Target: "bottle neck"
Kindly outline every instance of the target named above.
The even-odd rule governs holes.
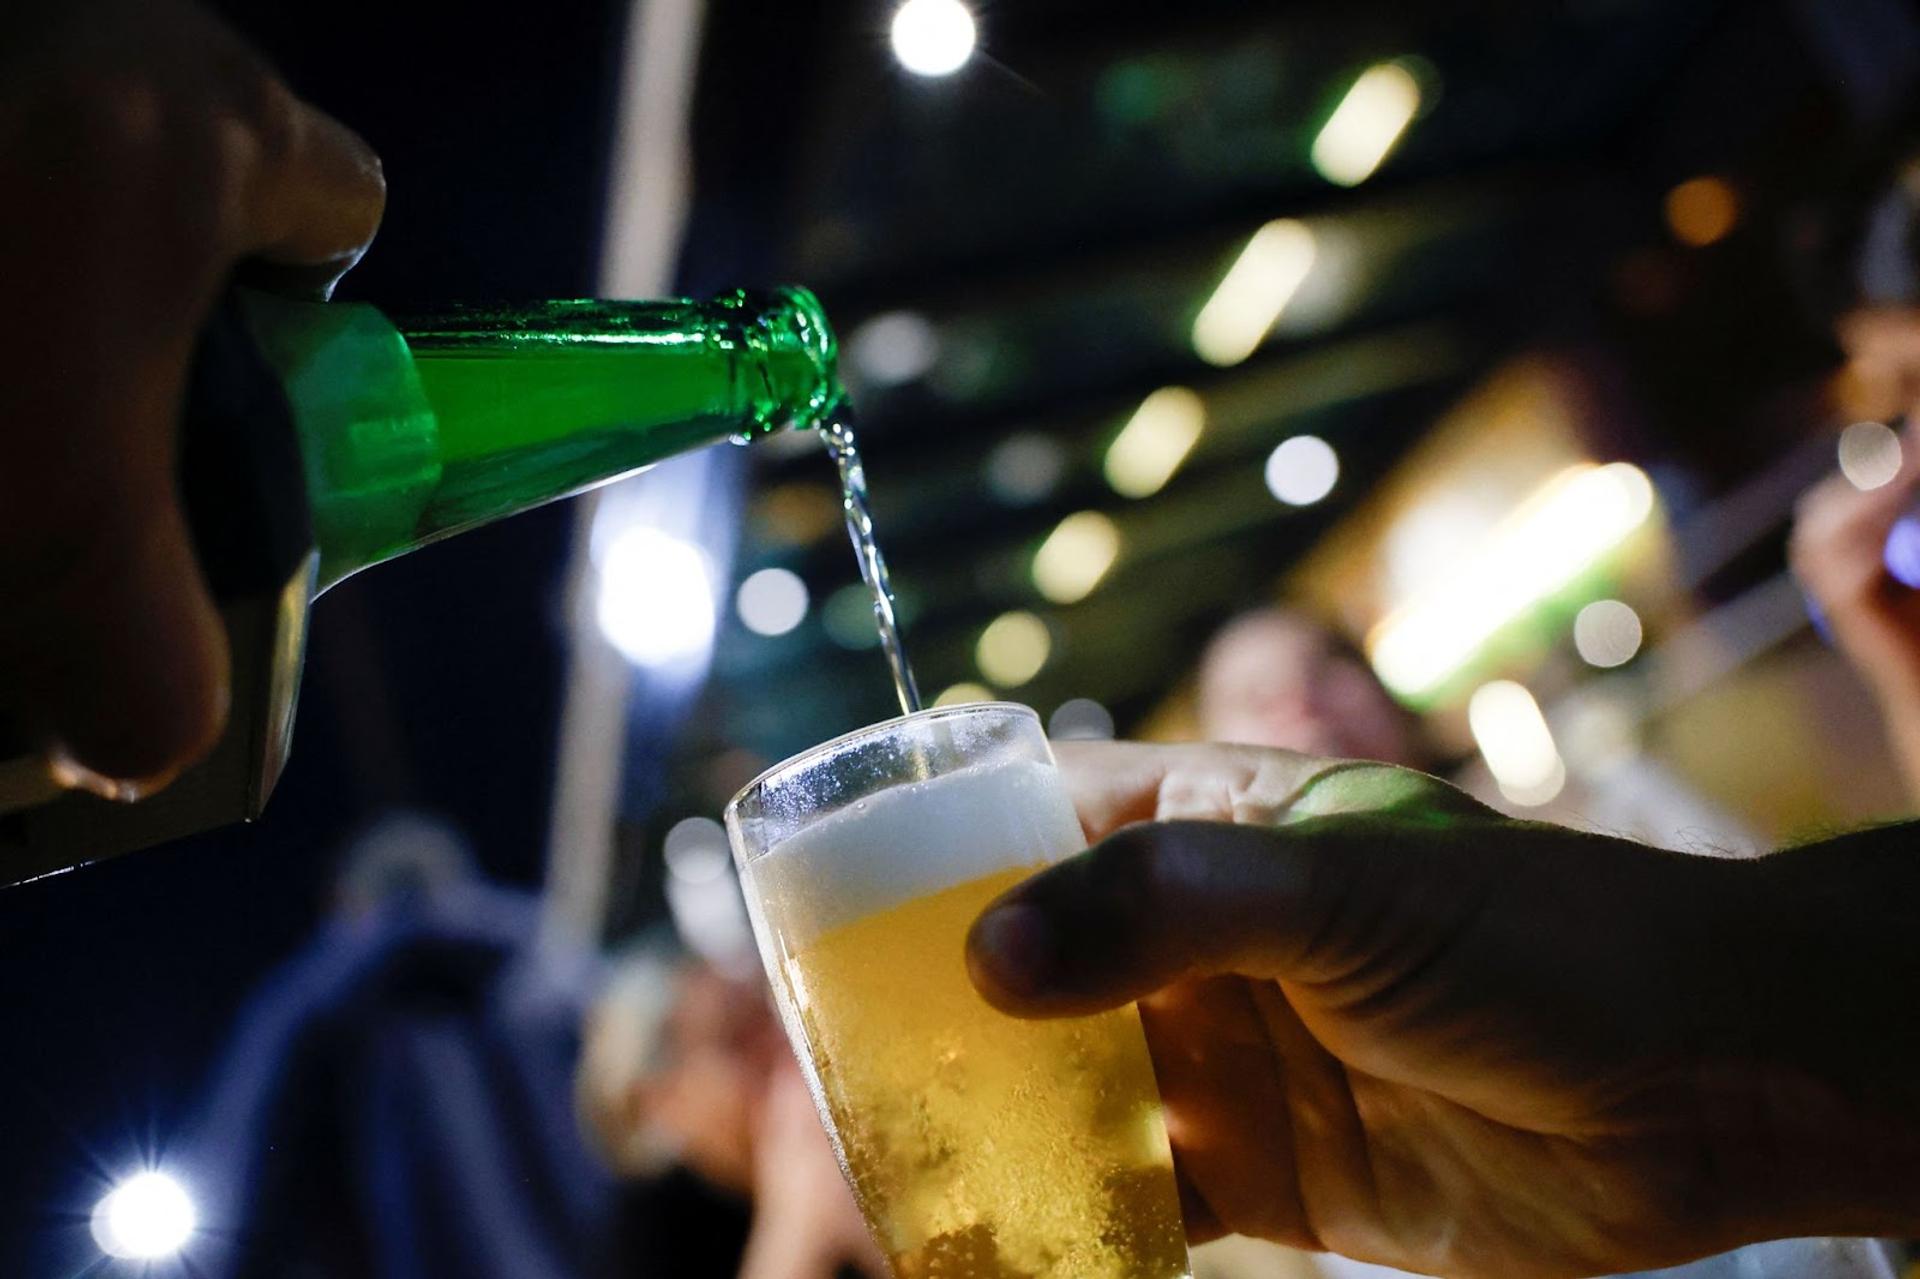
[[[707,302],[548,302],[519,307],[464,308],[392,322],[370,306],[249,299],[249,319],[257,340],[287,387],[301,441],[321,562],[320,589],[359,569],[446,536],[612,480],[694,447],[822,422],[839,405],[835,342],[816,301],[802,289],[733,294]]]

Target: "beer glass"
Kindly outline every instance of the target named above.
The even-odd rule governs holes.
[[[984,905],[1037,869],[1084,847],[1084,837],[1034,712],[1013,704],[975,704],[917,713],[849,734],[777,766],[746,787],[727,807],[726,823],[758,943],[788,1033],[867,1222],[900,1279],[1185,1279],[1189,1265],[1166,1131],[1139,1019],[1132,1007],[1075,1020],[1021,1021],[990,1008],[970,984],[963,955],[966,932]]]

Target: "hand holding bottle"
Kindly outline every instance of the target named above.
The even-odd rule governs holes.
[[[981,916],[969,941],[974,979],[993,1004],[1025,1017],[1081,1014],[1140,999],[1196,1238],[1234,1231],[1424,1272],[1463,1276],[1573,1276],[1653,1268],[1768,1236],[1897,1233],[1920,1221],[1920,1099],[1905,1065],[1920,1038],[1905,1011],[1917,974],[1898,918],[1916,883],[1908,829],[1893,828],[1755,861],[1697,858],[1501,816],[1440,781],[1406,770],[1241,747],[1157,747],[1106,743],[1059,748],[1092,848],[1028,880]]]
[[[184,375],[201,325],[235,265],[249,259],[284,267],[283,276],[321,293],[363,253],[383,213],[384,187],[378,161],[357,136],[296,98],[227,28],[184,0],[26,0],[0,10],[0,187],[11,193],[0,264],[10,303],[0,314],[0,599],[0,723],[46,754],[61,781],[125,799],[162,784],[211,746],[227,713],[226,644],[193,556],[176,491],[174,437]]]

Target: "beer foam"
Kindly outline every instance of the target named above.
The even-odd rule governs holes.
[[[828,815],[777,844],[746,867],[746,891],[789,950],[799,948],[828,931],[918,897],[1008,869],[1043,866],[1085,847],[1083,834],[1056,770],[1049,764],[1024,759],[977,766],[889,789]]]

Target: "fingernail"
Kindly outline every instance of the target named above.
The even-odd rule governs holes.
[[[990,909],[977,920],[972,930],[972,951],[986,966],[994,983],[1014,995],[1031,995],[1044,989],[1056,975],[1057,957],[1052,931],[1038,908],[1017,901]]]

